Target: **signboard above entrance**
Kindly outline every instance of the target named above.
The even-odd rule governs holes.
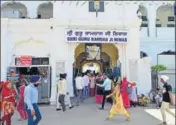
[[[127,43],[128,41],[128,31],[124,30],[87,30],[67,29],[66,32],[66,41],[69,43]]]
[[[20,66],[31,66],[32,64],[32,56],[20,56],[17,60],[17,65]]]

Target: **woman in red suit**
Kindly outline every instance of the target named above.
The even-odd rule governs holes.
[[[129,95],[127,91],[128,86],[128,82],[126,77],[124,77],[122,81],[121,87],[121,91],[123,102],[125,108],[130,108],[130,102]]]
[[[2,112],[3,112],[2,116],[2,120],[7,123],[5,124],[7,125],[11,125],[11,117],[13,116],[15,108],[15,93],[16,95],[15,90],[10,86],[12,86],[10,81],[5,82],[3,83],[3,87],[1,92],[2,102]]]

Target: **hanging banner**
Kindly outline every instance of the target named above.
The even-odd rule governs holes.
[[[69,43],[127,43],[128,41],[128,36],[129,34],[127,30],[83,30],[71,29],[67,29],[66,32],[66,41]]]
[[[17,63],[15,63],[19,66],[28,66],[32,65],[32,56],[21,56],[17,59]]]

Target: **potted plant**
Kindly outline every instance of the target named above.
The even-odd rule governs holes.
[[[158,74],[159,72],[167,70],[167,67],[163,65],[154,65],[156,66],[152,66],[152,71],[154,71],[154,78],[156,83],[156,87],[158,87]]]

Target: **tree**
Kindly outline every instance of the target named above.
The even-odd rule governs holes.
[[[163,65],[154,65],[156,66],[152,66],[152,70],[156,71],[158,73],[162,71],[167,70],[167,67]]]
[[[158,87],[158,74],[159,72],[167,70],[167,67],[163,65],[154,65],[156,66],[152,66],[152,70],[154,71],[154,77],[156,84],[155,82],[156,86],[154,87]]]

